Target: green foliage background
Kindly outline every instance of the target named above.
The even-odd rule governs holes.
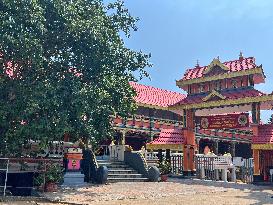
[[[61,140],[64,133],[68,132],[76,138],[85,136],[95,143],[107,136],[111,135],[111,125],[109,121],[109,115],[117,113],[124,117],[135,109],[133,98],[135,94],[128,82],[138,80],[133,76],[137,72],[140,77],[148,76],[144,68],[151,65],[149,61],[150,56],[139,51],[134,51],[126,47],[121,36],[130,37],[130,33],[137,30],[136,25],[137,19],[131,16],[123,3],[119,1],[106,5],[100,0],[0,0],[0,110],[0,147],[2,155],[18,153],[22,143],[30,139],[39,140],[44,144],[51,140]]]

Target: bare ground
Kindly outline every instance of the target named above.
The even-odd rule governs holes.
[[[110,205],[129,204],[135,205],[139,204],[143,205],[147,204],[151,205],[180,204],[195,205],[207,204],[211,205],[215,204],[220,205],[225,204],[243,204],[253,204],[258,205],[273,204],[273,187],[264,187],[244,184],[240,184],[194,180],[171,179],[167,182],[154,183],[150,182],[115,183],[107,185],[88,185],[81,187],[68,187],[60,189],[57,193],[45,193],[43,201],[30,200],[20,201],[2,202],[1,204],[23,205],[28,204],[32,205],[37,204],[41,205],[52,204],[82,205],[85,204],[104,205],[108,204]]]

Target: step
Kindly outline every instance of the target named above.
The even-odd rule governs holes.
[[[104,164],[102,163],[110,164],[108,163],[113,164],[124,164],[124,162],[122,161],[112,161],[102,160],[104,161],[99,160],[98,162],[97,160],[97,163],[101,163]]]
[[[154,166],[159,167],[159,164],[157,163],[147,163],[148,166]]]
[[[108,174],[108,178],[142,178],[142,174]]]
[[[70,173],[68,174],[67,172],[64,176],[64,178],[83,178],[84,176],[84,174],[80,174],[79,172],[79,174],[75,173]]]
[[[104,162],[102,163],[97,163],[99,164],[112,165],[127,165],[125,163],[121,162]]]
[[[112,162],[109,160],[102,160],[98,159],[100,160],[97,159],[98,164],[100,162]]]
[[[144,182],[148,181],[148,178],[144,178],[144,177],[142,178],[108,178],[108,182],[110,183],[121,182]]]
[[[119,169],[115,170],[112,169],[108,170],[108,174],[138,174],[138,172],[132,169],[126,169],[128,170],[124,169],[126,170]]]
[[[104,160],[97,160],[97,163],[113,163],[120,164],[124,164],[124,162],[122,161],[118,161]]]
[[[110,164],[106,166],[108,169],[114,169],[125,168],[129,168],[132,169],[127,165],[123,165],[125,164],[121,165]],[[103,165],[98,165],[101,166]]]
[[[107,166],[108,170],[109,172],[109,170],[113,171],[120,170],[134,170],[132,168],[128,166],[124,167],[111,167]]]

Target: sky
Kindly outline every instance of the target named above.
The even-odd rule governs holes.
[[[175,81],[182,77],[186,69],[194,67],[198,59],[200,65],[208,65],[215,57],[219,56],[222,62],[237,59],[241,50],[245,57],[255,56],[257,66],[262,64],[266,77],[266,84],[256,85],[256,89],[269,93],[273,92],[273,1],[267,0],[221,0],[221,1],[209,0],[125,0],[125,5],[133,16],[139,17],[140,21],[137,23],[138,31],[133,33],[130,39],[125,40],[126,46],[135,50],[141,50],[152,55],[151,60],[154,67],[147,69],[152,80],[146,79],[139,81],[144,84],[179,92],[183,92],[176,86]],[[262,112],[262,118],[265,122],[272,113],[272,111]]]

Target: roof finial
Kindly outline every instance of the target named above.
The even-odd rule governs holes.
[[[219,54],[217,57],[218,60],[220,60]]]
[[[197,59],[196,67],[200,67],[199,64],[199,60]]]
[[[240,51],[239,58],[240,61],[244,59],[242,51]]]

